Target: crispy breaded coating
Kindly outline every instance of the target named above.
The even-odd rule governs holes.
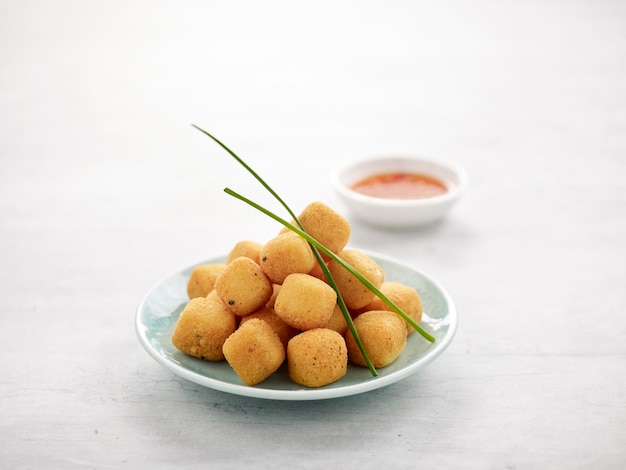
[[[206,297],[214,288],[215,282],[218,276],[222,273],[226,266],[226,263],[215,263],[213,264],[206,264],[195,267],[191,273],[187,285],[187,292],[190,299],[197,297]]]
[[[223,346],[223,351],[227,361],[244,384],[250,386],[255,385],[263,381],[279,368],[286,358],[285,347],[279,337],[268,323],[258,318],[254,318],[241,324],[239,328],[226,340]]]
[[[422,316],[422,304],[421,299],[417,291],[412,287],[396,282],[385,282],[380,286],[380,291],[395,304],[408,316],[416,323],[420,323]],[[376,297],[364,308],[367,310],[388,310],[393,311],[391,307],[387,305],[384,301]],[[407,337],[417,331],[406,321]]]
[[[187,355],[210,361],[220,361],[224,359],[222,347],[226,339],[235,331],[237,324],[235,315],[220,301],[211,300],[204,297],[197,297],[188,302],[179,316],[172,337],[172,342],[175,347]]]
[[[371,291],[353,275],[336,261],[332,259],[328,265],[329,270],[334,279],[338,289],[349,309],[359,309],[363,307],[373,300],[375,294]],[[344,250],[337,254],[342,259],[355,269],[376,287],[379,288],[384,281],[384,271],[374,260],[364,253],[360,251],[352,249]]]
[[[307,241],[302,238],[298,235],[290,231],[290,232],[279,235],[269,240],[263,247],[260,254],[260,264],[264,272],[273,283],[282,284],[284,280],[289,274],[296,273],[309,273],[313,268],[315,264],[315,257]]]
[[[337,253],[344,249],[350,239],[351,227],[349,223],[344,217],[322,202],[313,202],[306,207],[298,217],[305,229],[307,233],[331,251]]]
[[[354,324],[363,345],[374,367],[379,368],[387,366],[397,359],[405,347],[407,339],[405,321],[396,313],[385,310],[375,310],[363,313],[354,319]],[[346,334],[346,341],[350,362],[360,366],[367,366],[365,360],[350,330]]]
[[[297,329],[304,330],[323,327],[330,321],[337,299],[336,292],[326,283],[310,275],[294,273],[288,276],[285,280],[277,296],[274,307],[276,314],[288,324]]]
[[[300,214],[298,218],[304,227],[305,231],[324,246],[334,253],[337,253],[345,248],[349,240],[351,232],[351,227],[348,221],[341,215],[325,204],[317,201],[309,204],[305,208]],[[285,227],[281,232],[285,232],[291,230]],[[292,220],[292,224],[297,225]],[[322,256],[327,257],[322,252]]]
[[[271,298],[273,291],[272,284],[262,271],[259,265],[249,258],[244,256],[241,256],[228,263],[225,269],[217,279],[215,285],[215,289],[220,297],[234,313],[240,316],[244,316],[251,313],[265,305]]]
[[[263,246],[261,243],[254,241],[244,240],[235,244],[235,245],[228,254],[226,262],[228,263],[238,257],[243,256],[247,257],[259,264],[260,260],[260,252]]]
[[[309,330],[298,334],[289,341],[287,348],[287,360],[289,375],[293,382],[309,387],[320,387],[335,382],[344,376],[347,372],[348,357],[346,344],[344,339],[340,334],[333,330],[323,328]]]

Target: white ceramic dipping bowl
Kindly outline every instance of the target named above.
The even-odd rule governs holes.
[[[349,164],[331,173],[331,185],[350,211],[358,218],[372,225],[393,228],[404,228],[417,227],[430,224],[444,217],[466,189],[468,182],[465,172],[455,165],[438,160],[419,157],[380,157],[360,160]],[[435,177],[447,187],[447,192],[441,195],[422,199],[389,199],[367,196],[350,189],[352,185],[366,178],[377,174],[394,172],[417,173]]]

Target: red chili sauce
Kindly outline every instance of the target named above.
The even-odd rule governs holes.
[[[395,172],[376,174],[366,178],[353,185],[351,189],[362,194],[373,197],[389,199],[420,199],[433,197],[445,194],[448,190],[444,183],[433,177],[423,174],[413,173]]]

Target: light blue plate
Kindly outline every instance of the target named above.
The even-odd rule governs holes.
[[[424,274],[400,262],[378,254],[367,252],[385,271],[385,280],[399,282],[413,287],[419,292],[423,306],[424,314],[420,325],[437,339],[434,343],[427,342],[418,332],[409,336],[405,349],[396,361],[387,367],[378,369],[378,377],[373,377],[368,368],[349,365],[347,374],[337,382],[320,388],[307,388],[291,382],[285,365],[263,382],[253,387],[244,385],[227,362],[209,362],[187,356],[176,349],[171,342],[172,333],[179,315],[188,300],[186,289],[188,278],[195,265],[170,275],[155,286],[142,301],[136,314],[136,329],[140,343],[158,363],[179,376],[201,385],[228,393],[259,398],[281,400],[314,400],[334,398],[358,394],[383,387],[403,379],[430,363],[443,353],[453,339],[457,325],[457,315],[451,298],[436,282]],[[225,256],[203,261],[199,264],[224,262]]]

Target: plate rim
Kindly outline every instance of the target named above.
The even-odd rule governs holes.
[[[440,356],[448,347],[456,335],[458,324],[458,317],[455,304],[448,292],[442,287],[440,283],[423,271],[415,268],[404,262],[389,256],[368,250],[357,248],[350,248],[360,250],[374,259],[378,259],[401,266],[414,272],[425,279],[437,289],[447,305],[448,312],[445,317],[448,322],[448,329],[445,336],[441,338],[436,347],[414,362],[398,370],[384,376],[370,377],[360,382],[341,387],[300,389],[296,390],[282,390],[262,388],[240,384],[229,383],[200,374],[189,369],[166,358],[152,347],[146,335],[148,328],[142,320],[142,313],[152,294],[168,280],[179,275],[183,272],[202,264],[219,262],[225,259],[225,255],[212,257],[177,270],[163,277],[150,288],[138,305],[135,316],[135,331],[139,341],[145,351],[158,363],[163,367],[176,375],[199,385],[226,393],[255,398],[290,401],[319,400],[337,398],[355,395],[381,388],[402,380],[428,365]]]

